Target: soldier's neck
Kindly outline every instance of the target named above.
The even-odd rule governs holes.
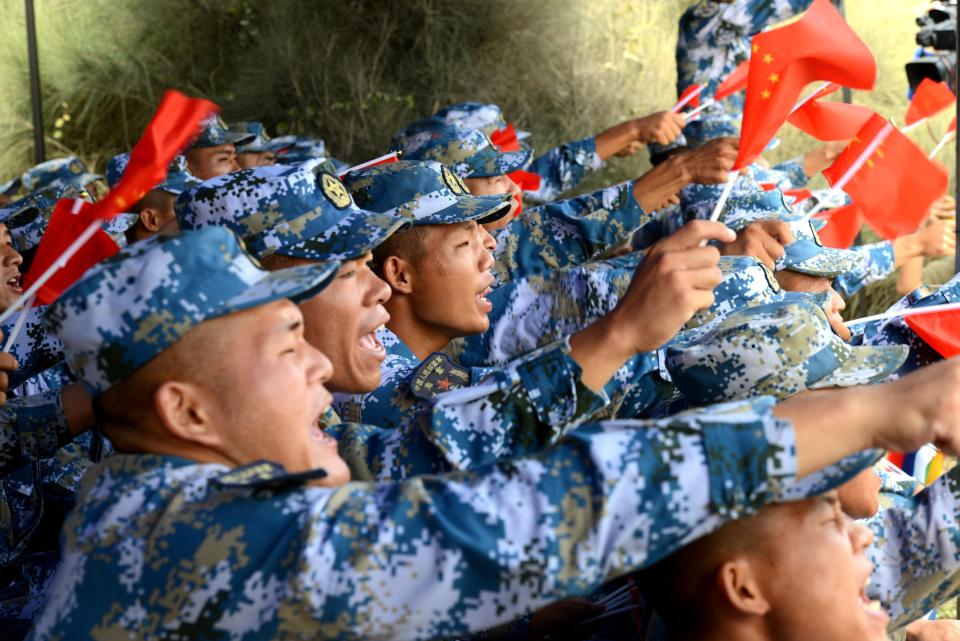
[[[387,326],[414,354],[419,361],[423,361],[432,354],[443,349],[453,338],[440,328],[421,322],[417,319],[406,315],[400,314],[392,317]]]

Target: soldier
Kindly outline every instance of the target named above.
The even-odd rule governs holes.
[[[255,134],[230,131],[219,115],[212,115],[204,122],[203,129],[185,153],[188,171],[201,181],[241,169],[237,160],[237,145],[243,145],[254,140]]]
[[[165,179],[150,191],[138,202],[131,207],[131,211],[137,215],[137,222],[126,231],[127,242],[136,242],[160,233],[172,233],[179,231],[173,206],[178,194],[201,182],[187,171],[186,158],[178,155],[171,163]],[[124,153],[113,157],[107,165],[107,184],[112,188],[119,182],[129,161],[130,153]]]
[[[929,439],[948,443],[958,435],[960,366],[946,362],[892,384],[787,401],[774,408],[768,399],[732,404],[659,422],[597,425],[577,431],[540,455],[484,467],[467,474],[417,478],[402,484],[349,483],[334,443],[314,426],[330,399],[323,386],[330,363],[303,340],[300,311],[283,297],[310,297],[333,277],[335,263],[263,273],[243,251],[230,231],[212,228],[138,243],[92,269],[50,308],[47,322],[63,342],[70,365],[90,388],[104,430],[123,452],[95,467],[64,530],[64,561],[30,638],[69,638],[88,633],[247,639],[303,636],[430,638],[482,630],[659,558],[735,516],[746,516],[768,502],[824,491],[859,470],[870,455],[857,457],[827,474],[796,481],[844,455],[871,446],[906,448]],[[840,421],[824,438],[827,415]],[[589,506],[596,516],[585,523],[581,511]]]
[[[256,167],[274,165],[277,161],[277,154],[291,147],[294,142],[293,137],[287,136],[280,138],[271,138],[267,133],[263,124],[259,122],[239,122],[231,125],[231,130],[239,132],[251,134],[255,136],[251,141],[237,146],[237,160],[240,168],[244,169]]]
[[[527,170],[541,178],[538,188],[527,191],[524,195],[530,202],[541,204],[554,201],[564,193],[576,188],[587,174],[605,167],[605,161],[612,157],[633,155],[646,143],[668,144],[678,137],[685,122],[683,115],[668,112],[660,112],[620,123],[594,136],[563,144],[533,159]],[[438,131],[450,126],[481,130],[488,136],[493,136],[498,132],[516,135],[515,145],[519,146],[518,140],[529,136],[524,132],[514,132],[512,125],[508,126],[498,105],[470,102],[464,102],[444,107],[432,116],[413,123],[394,135],[392,145],[410,159],[424,142],[437,135]]]

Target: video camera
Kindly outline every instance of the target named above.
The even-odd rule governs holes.
[[[916,59],[906,64],[906,71],[911,93],[924,78],[946,82],[955,93],[957,91],[955,73],[957,62],[957,0],[943,0],[933,4],[924,14],[917,18],[919,29],[915,40],[923,49]]]

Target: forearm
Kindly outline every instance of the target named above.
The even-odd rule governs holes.
[[[617,330],[622,325],[615,315],[615,311],[570,337],[570,355],[582,369],[582,381],[589,389],[600,390],[623,364],[637,352],[633,347],[623,342],[623,332]]]
[[[630,120],[614,126],[598,134],[595,139],[596,149],[596,153],[601,159],[605,161],[619,152],[632,141],[638,139],[639,133],[635,120]]]
[[[894,267],[898,268],[914,259],[923,257],[923,247],[920,238],[915,234],[911,234],[897,238],[893,241],[894,261]]]
[[[901,295],[906,295],[918,288],[923,284],[923,271],[924,263],[923,258],[918,257],[907,261],[899,267],[899,273],[896,285],[897,292]]]

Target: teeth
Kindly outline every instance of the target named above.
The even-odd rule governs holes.
[[[385,326],[386,325],[379,325],[375,330],[375,332],[379,332],[386,329]]]
[[[867,609],[872,612],[879,612],[882,610],[882,606],[879,600],[872,600],[868,603]]]
[[[865,588],[869,586],[870,581],[870,577],[868,576],[865,580],[863,586]]]

